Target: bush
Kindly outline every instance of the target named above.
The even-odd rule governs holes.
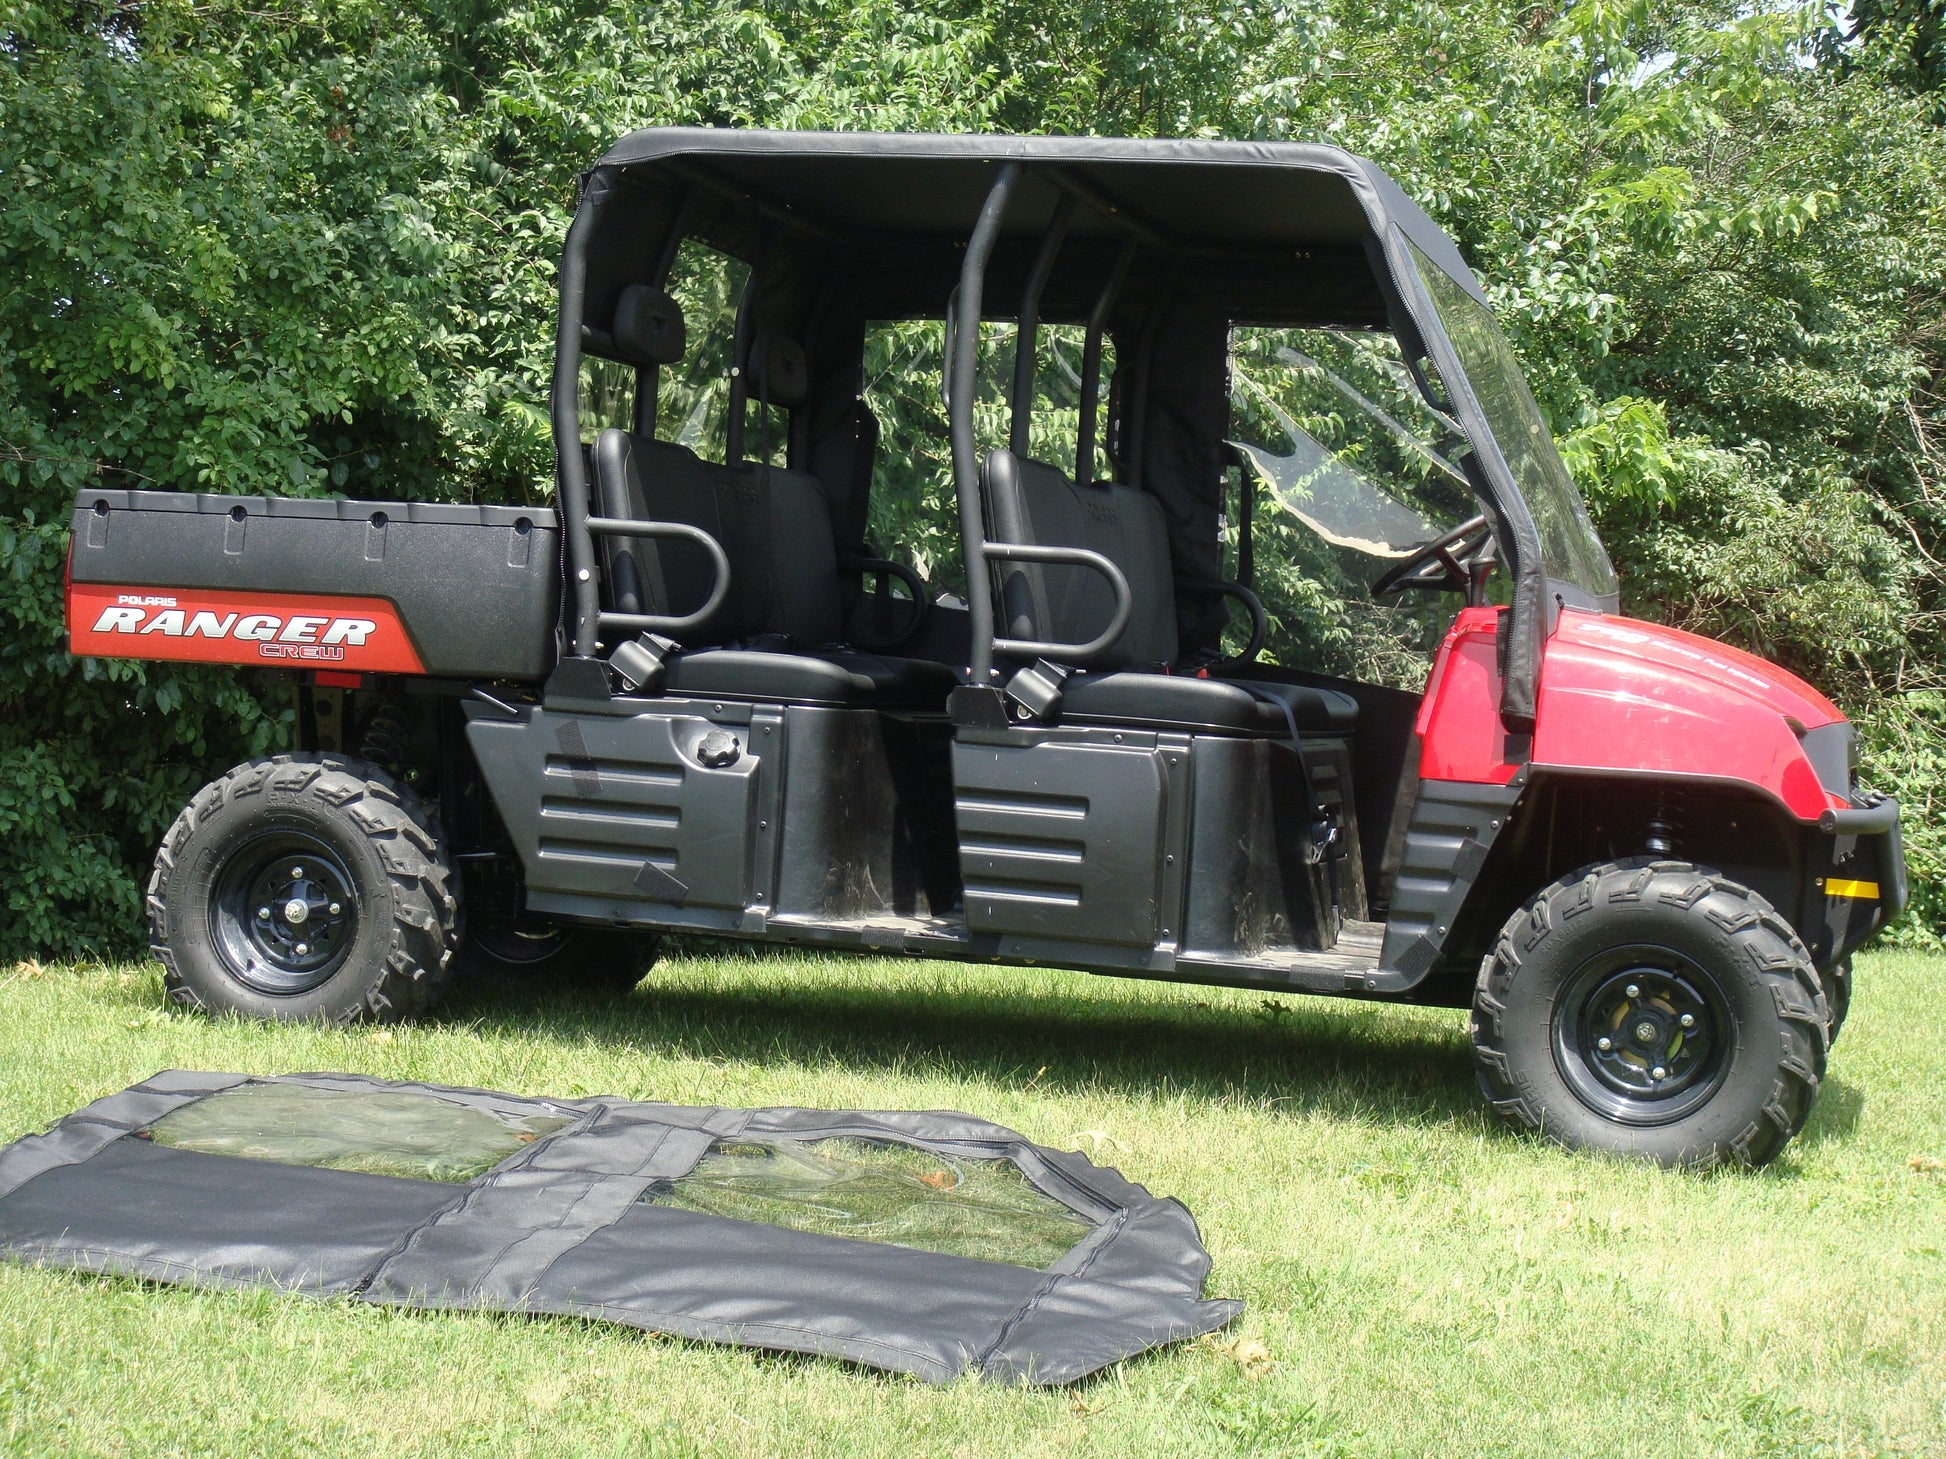
[[[1946,944],[1946,786],[1946,693],[1928,691],[1881,699],[1860,724],[1864,750],[1862,772],[1867,784],[1901,800],[1902,828],[1912,894],[1911,910],[1891,932],[1894,942],[1937,950]]]

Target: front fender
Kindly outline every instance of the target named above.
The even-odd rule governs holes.
[[[1509,738],[1498,721],[1497,608],[1469,608],[1459,615],[1440,650],[1421,710],[1422,774],[1429,779],[1505,785],[1523,762],[1540,771],[1744,785],[1765,794],[1801,822],[1814,823],[1828,810],[1845,805],[1843,794],[1826,790],[1798,735],[1843,719],[1833,704],[1786,672],[1735,649],[1665,627],[1566,609],[1544,647],[1537,718],[1531,745]]]
[[[1821,969],[1843,957],[1898,915],[1907,898],[1896,806],[1854,796],[1842,714],[1826,698],[1785,671],[1738,650],[1658,625],[1565,609],[1544,649],[1537,725],[1531,742],[1507,737],[1498,718],[1497,609],[1472,607],[1459,615],[1441,647],[1419,715],[1422,784],[1444,782],[1430,802],[1487,797],[1499,806],[1514,787],[1609,786],[1596,826],[1564,822],[1539,845],[1509,848],[1496,875],[1522,884],[1494,889],[1507,906],[1583,861],[1646,851],[1659,787],[1682,792],[1670,801],[1712,809],[1683,823],[1674,854],[1703,858],[1757,886],[1794,923]],[[1455,926],[1471,877],[1454,877],[1425,927],[1412,927],[1432,952],[1441,923]],[[1501,819],[1483,816],[1473,831],[1475,862],[1496,848]],[[1754,820],[1725,812],[1741,795],[1772,806],[1775,818]],[[1619,828],[1627,845],[1610,845]],[[1514,822],[1529,817],[1510,806]]]

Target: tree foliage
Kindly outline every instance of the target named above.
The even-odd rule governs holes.
[[[1936,91],[1946,84],[1946,4],[1939,0],[1853,0],[1851,37],[1866,40],[1888,52],[1893,61],[1892,78],[1916,91]]]
[[[59,622],[66,505],[80,485],[478,500],[543,499],[552,455],[545,428],[554,268],[579,169],[622,130],[647,123],[1285,137],[1335,141],[1379,159],[1448,227],[1483,275],[1618,561],[1629,610],[1730,639],[1777,658],[1839,698],[1868,730],[1874,779],[1928,808],[1946,752],[1942,564],[1946,559],[1945,129],[1937,124],[1938,6],[1860,0],[1854,25],[1821,5],[1595,0],[1564,6],[1485,0],[925,1],[545,0],[300,0],[269,14],[233,0],[0,0],[0,733],[0,956],[126,951],[139,925],[139,884],[154,839],[195,784],[289,734],[286,708],[232,672],[68,659]],[[1945,843],[1921,813],[1908,840],[1924,881],[1918,926],[1946,925]],[[1288,611],[1310,642],[1331,644],[1351,600],[1297,585]],[[938,441],[885,443],[936,471]]]

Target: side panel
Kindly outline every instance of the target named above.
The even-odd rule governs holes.
[[[1502,609],[1474,607],[1461,611],[1439,648],[1414,730],[1421,738],[1420,776],[1428,780],[1506,784],[1517,770],[1500,716],[1501,683],[1496,638]]]
[[[1163,737],[1132,732],[1110,741],[1104,732],[962,733],[952,752],[967,927],[971,933],[1008,933],[1141,947],[1154,946],[1164,922],[1159,918],[1164,855],[1173,869],[1181,860],[1179,849],[1163,847],[1169,782],[1185,780],[1186,743],[1164,748]]]
[[[947,745],[948,728],[944,723],[898,719],[871,711],[794,706],[785,711],[789,774],[784,790],[775,915],[779,918],[831,922],[930,917],[950,912],[959,898]]]
[[[641,916],[641,903],[718,912],[702,920],[729,928],[740,924],[744,907],[763,893],[753,875],[760,829],[756,810],[766,758],[781,741],[777,713],[751,715],[742,723],[676,710],[628,715],[571,714],[530,707],[511,719],[486,706],[468,703],[468,738],[525,869],[530,906],[545,907],[550,897],[596,898],[616,905],[615,916]],[[727,736],[736,749],[728,763],[705,765],[699,747],[711,735]]]
[[[1380,959],[1381,968],[1416,979],[1431,969],[1439,957],[1495,841],[1521,794],[1519,786],[1422,779],[1406,832]]]
[[[1326,948],[1334,939],[1331,866],[1326,862],[1307,862],[1304,836],[1306,813],[1303,778],[1289,746],[1267,740],[1199,737],[1193,743],[1194,794],[1189,860],[1190,874],[1184,934],[1184,953],[1227,960]],[[1356,863],[1349,854],[1340,860],[1341,871]],[[1320,798],[1333,799],[1320,785]]]

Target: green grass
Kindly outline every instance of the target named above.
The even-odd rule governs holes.
[[[1245,995],[1048,973],[881,960],[673,957],[626,1003],[465,988],[426,1026],[345,1033],[208,1022],[164,1010],[153,968],[0,971],[0,1138],[13,1138],[165,1066],[269,1073],[332,1068],[554,1095],[608,1094],[701,1103],[963,1108],[1109,1162],[1195,1211],[1216,1262],[1209,1293],[1246,1298],[1250,1309],[1231,1334],[1144,1357],[1070,1391],[928,1386],[816,1360],[780,1358],[566,1321],[401,1312],[259,1294],[195,1292],[0,1266],[0,1454],[552,1454],[1167,1454],[1613,1456],[1946,1454],[1946,960],[1887,953],[1862,959],[1857,1007],[1808,1128],[1773,1168],[1754,1174],[1688,1175],[1582,1157],[1502,1133],[1479,1104],[1459,1013]]]

